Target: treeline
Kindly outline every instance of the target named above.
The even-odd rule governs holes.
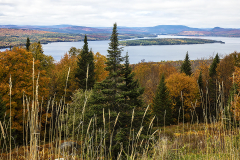
[[[53,42],[72,42],[83,41],[84,39],[84,34],[64,33],[52,32],[36,30],[20,29],[12,29],[0,28],[0,48],[4,48],[16,46],[24,46],[26,42],[26,38],[29,37],[31,40],[31,42],[36,42],[40,41],[42,43],[40,44],[45,44]],[[103,40],[109,40],[111,34],[105,33],[92,33],[88,34],[88,40],[92,41]],[[153,36],[153,35],[133,34],[122,34],[120,36],[119,34],[119,39],[143,38],[145,36]]]
[[[32,42],[36,42],[40,41],[43,45],[44,44],[52,42],[63,42],[67,41],[69,42],[74,41],[78,41],[83,40],[84,36],[85,35],[79,34],[68,34],[52,32],[43,31],[33,30],[13,29],[9,29],[1,28],[0,31],[0,48],[6,48],[12,46],[24,46],[26,42],[26,38],[28,37],[30,38]]]
[[[25,124],[24,118],[30,110],[24,104],[37,94],[37,102],[41,104],[40,125],[39,131],[41,135],[46,135],[48,141],[50,141],[50,132],[43,133],[56,126],[51,124],[49,119],[57,119],[57,113],[61,111],[65,114],[68,114],[68,119],[63,121],[69,129],[69,133],[68,137],[77,136],[78,132],[73,128],[78,128],[80,124],[83,124],[83,130],[88,131],[92,120],[100,130],[108,131],[105,134],[106,143],[111,143],[113,156],[116,157],[119,150],[123,146],[123,150],[127,150],[127,144],[132,135],[136,137],[136,133],[129,133],[129,130],[134,128],[137,131],[141,131],[143,137],[148,135],[148,128],[142,126],[147,123],[156,126],[169,125],[192,121],[201,122],[205,120],[210,123],[218,120],[220,114],[225,114],[225,109],[229,108],[231,114],[239,120],[239,104],[238,95],[240,79],[239,75],[240,69],[240,53],[235,52],[224,57],[220,60],[218,54],[210,60],[200,60],[195,63],[191,63],[188,52],[183,62],[163,62],[159,63],[147,62],[142,62],[134,65],[130,65],[128,55],[122,56],[118,41],[117,26],[115,23],[111,34],[107,58],[99,53],[94,54],[88,47],[87,36],[84,37],[84,46],[80,49],[73,47],[68,51],[60,61],[55,63],[53,58],[44,54],[40,41],[31,43],[28,37],[25,47],[15,47],[0,53],[0,94],[1,98],[0,105],[1,109],[0,120],[6,119],[9,115],[11,106],[12,131],[16,143],[20,145],[24,143],[22,139],[24,134],[23,127]],[[51,100],[55,105],[48,107]],[[115,131],[111,132],[109,128],[114,128]]]
[[[204,39],[184,38],[162,38],[160,39],[144,39],[136,40],[120,41],[120,45],[126,46],[130,46],[147,45],[175,45],[192,44],[197,44],[214,43],[225,43],[221,41],[220,41]]]
[[[195,113],[199,121],[204,120],[202,119],[207,117],[208,121],[219,118],[218,115],[221,105],[223,108],[227,107],[231,108],[231,111],[235,111],[239,107],[232,104],[236,104],[239,82],[238,78],[239,64],[239,57],[240,53],[235,52],[225,56],[220,60],[218,53],[213,59],[199,60],[195,62],[189,60],[188,55],[183,62],[163,62],[159,63],[151,62],[142,62],[133,66],[134,67],[133,71],[136,73],[135,77],[145,89],[143,96],[144,102],[150,104],[155,104],[158,94],[163,95],[157,87],[165,84],[171,104],[172,108],[171,112],[175,113],[179,112],[179,108],[184,109],[185,122],[192,119],[192,114]],[[174,124],[178,121],[178,114],[172,117]],[[163,117],[164,109],[162,109],[160,117]],[[160,113],[159,109],[155,114]],[[165,82],[160,82],[162,78]],[[202,115],[204,110],[206,115]],[[195,69],[192,69],[193,65]],[[206,111],[207,107],[209,111]],[[236,117],[237,112],[235,112]],[[164,78],[160,77],[164,76]]]

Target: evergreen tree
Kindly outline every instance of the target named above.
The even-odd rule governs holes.
[[[201,121],[203,120],[203,106],[201,105],[205,104],[205,94],[203,85],[202,72],[201,70],[197,81],[198,83],[201,100],[200,103],[200,107],[198,107],[195,109],[198,117],[198,120]]]
[[[126,110],[132,110],[134,108],[141,107],[143,104],[142,99],[140,98],[144,91],[144,88],[140,87],[138,80],[134,80],[134,75],[135,75],[132,71],[132,69],[129,64],[129,58],[128,53],[125,58],[124,71],[124,76],[125,84],[122,89],[123,90],[124,100],[124,104],[130,106],[126,108],[128,109]]]
[[[106,65],[108,66],[104,69],[109,72],[108,77],[104,80],[95,84],[92,97],[91,98],[91,106],[92,110],[87,113],[89,118],[95,115],[99,116],[98,123],[98,127],[104,127],[102,119],[103,111],[104,109],[105,113],[105,117],[109,117],[106,119],[110,119],[106,122],[105,128],[110,131],[106,135],[106,142],[109,142],[110,137],[112,136],[111,152],[113,156],[113,158],[117,156],[118,153],[121,149],[121,141],[123,144],[124,150],[127,151],[128,143],[129,134],[131,125],[131,120],[133,109],[134,108],[136,109],[141,108],[142,104],[140,97],[143,93],[143,89],[139,86],[138,81],[134,80],[133,77],[134,75],[129,64],[128,56],[126,56],[125,63],[124,65],[121,64],[124,59],[121,55],[122,50],[119,46],[117,28],[116,22],[113,27],[112,35],[111,35],[108,52]],[[115,120],[119,112],[118,120],[115,126]],[[139,128],[139,122],[140,121],[136,122]],[[113,128],[114,126],[114,132],[111,132]]]
[[[198,82],[197,80],[199,86],[200,92],[203,88],[203,83],[202,76],[202,72],[201,70],[198,78]]]
[[[234,82],[232,85],[231,89],[230,89],[228,101],[226,107],[224,109],[225,117],[229,118],[227,119],[229,120],[225,122],[225,127],[227,128],[239,126],[239,120],[234,116],[236,116],[236,112],[234,115],[235,110],[233,108],[237,109],[236,104],[233,104],[234,100],[236,102],[238,98],[237,99],[238,92],[238,88],[239,88],[237,83]]]
[[[123,57],[121,57],[121,50],[122,50],[119,46],[118,39],[117,26],[115,22],[110,40],[108,52],[106,65],[108,66],[104,69],[109,72],[108,77],[104,80],[101,82],[96,84],[95,89],[95,91],[93,95],[94,99],[94,104],[99,106],[100,108],[104,108],[107,110],[109,109],[118,113],[122,107],[122,106],[124,102],[124,97],[123,97],[121,88],[122,88],[124,84],[123,65],[121,65],[121,62],[123,62]]]
[[[238,88],[239,90],[238,84],[234,82],[232,85],[232,86],[229,93],[228,104],[230,107],[232,100],[233,102],[235,97],[233,96],[236,96],[238,93]]]
[[[210,108],[209,113],[208,113],[210,117],[216,117],[216,113],[217,101],[216,102],[217,96],[217,82],[218,84],[217,79],[217,70],[216,70],[218,65],[220,61],[220,59],[217,53],[209,69],[209,75],[210,77],[208,85],[209,101]]]
[[[209,74],[210,78],[213,78],[211,79],[216,78],[217,73],[216,68],[217,70],[217,66],[220,61],[220,59],[218,55],[218,53],[217,53],[214,59],[212,64],[211,65],[209,69]]]
[[[140,87],[138,80],[134,80],[134,75],[135,75],[132,71],[132,69],[129,64],[128,53],[125,57],[125,61],[123,71],[124,81],[125,83],[121,86],[122,93],[124,100],[120,110],[120,115],[118,119],[118,126],[117,126],[119,130],[116,136],[115,140],[117,140],[123,143],[123,147],[127,152],[127,148],[129,141],[129,132],[132,124],[132,128],[136,129],[140,127],[138,122],[141,122],[144,113],[143,106],[143,102],[141,98],[142,95],[144,91],[144,88]],[[135,117],[133,122],[130,126],[130,124],[132,118],[132,114],[133,110],[135,111],[134,117]]]
[[[192,74],[191,65],[189,58],[188,52],[187,51],[185,59],[183,63],[183,65],[182,63],[180,70],[181,68],[181,73],[184,73],[189,76]]]
[[[76,77],[79,84],[79,88],[84,90],[93,88],[95,82],[94,75],[95,75],[94,70],[94,57],[92,51],[89,51],[88,46],[87,37],[85,34],[83,49],[81,50],[80,57],[78,57],[78,61],[77,63],[78,67],[75,76]],[[86,82],[86,77],[87,79],[87,85]]]
[[[158,119],[158,123],[163,126],[164,124],[164,117],[165,119],[165,125],[169,125],[172,124],[173,120],[172,104],[171,100],[167,87],[166,88],[165,77],[163,73],[159,84],[157,90],[156,94],[153,100],[153,111],[156,116]]]
[[[26,45],[26,50],[29,51],[30,44],[30,40],[28,36],[27,38]]]

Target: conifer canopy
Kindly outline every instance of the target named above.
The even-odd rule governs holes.
[[[191,64],[189,58],[188,52],[187,51],[185,59],[181,67],[181,73],[184,73],[189,76],[192,74]]]
[[[157,118],[160,125],[164,125],[164,121],[165,123],[165,125],[169,125],[173,122],[172,111],[172,104],[171,100],[170,95],[165,82],[165,77],[163,73],[159,84],[157,90],[156,94],[153,101],[153,111]]]
[[[89,51],[88,47],[87,36],[85,35],[83,48],[80,53],[80,56],[78,57],[77,66],[78,64],[77,70],[75,76],[76,77],[79,84],[79,88],[84,90],[93,88],[95,81],[94,74],[95,76],[94,69],[94,57],[92,51]]]

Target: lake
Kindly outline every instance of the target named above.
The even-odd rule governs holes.
[[[209,39],[221,41],[225,42],[225,44],[216,43],[210,44],[202,44],[180,45],[162,45],[140,46],[124,46],[122,54],[123,57],[128,51],[130,63],[132,64],[140,62],[143,60],[146,62],[150,61],[155,62],[171,60],[175,61],[176,60],[184,60],[187,51],[188,51],[190,60],[194,60],[204,58],[208,58],[211,56],[215,56],[216,53],[223,55],[229,54],[235,51],[240,52],[240,38],[224,37],[201,37],[177,36],[163,35],[159,35],[158,38],[196,38]],[[46,55],[52,55],[56,61],[59,61],[63,56],[71,47],[82,48],[83,44],[82,40],[81,42],[58,42],[46,44],[43,44],[43,50]],[[99,52],[103,55],[108,55],[107,50],[109,46],[109,41],[89,41],[88,44],[90,50],[91,48],[94,53]],[[0,51],[2,51],[5,49],[1,49]]]

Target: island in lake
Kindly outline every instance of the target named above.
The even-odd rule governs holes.
[[[158,39],[141,39],[135,40],[119,41],[119,44],[123,46],[131,46],[148,45],[175,45],[192,44],[197,44],[214,43],[220,43],[224,44],[225,42],[213,40],[206,39],[192,38],[162,38]]]

